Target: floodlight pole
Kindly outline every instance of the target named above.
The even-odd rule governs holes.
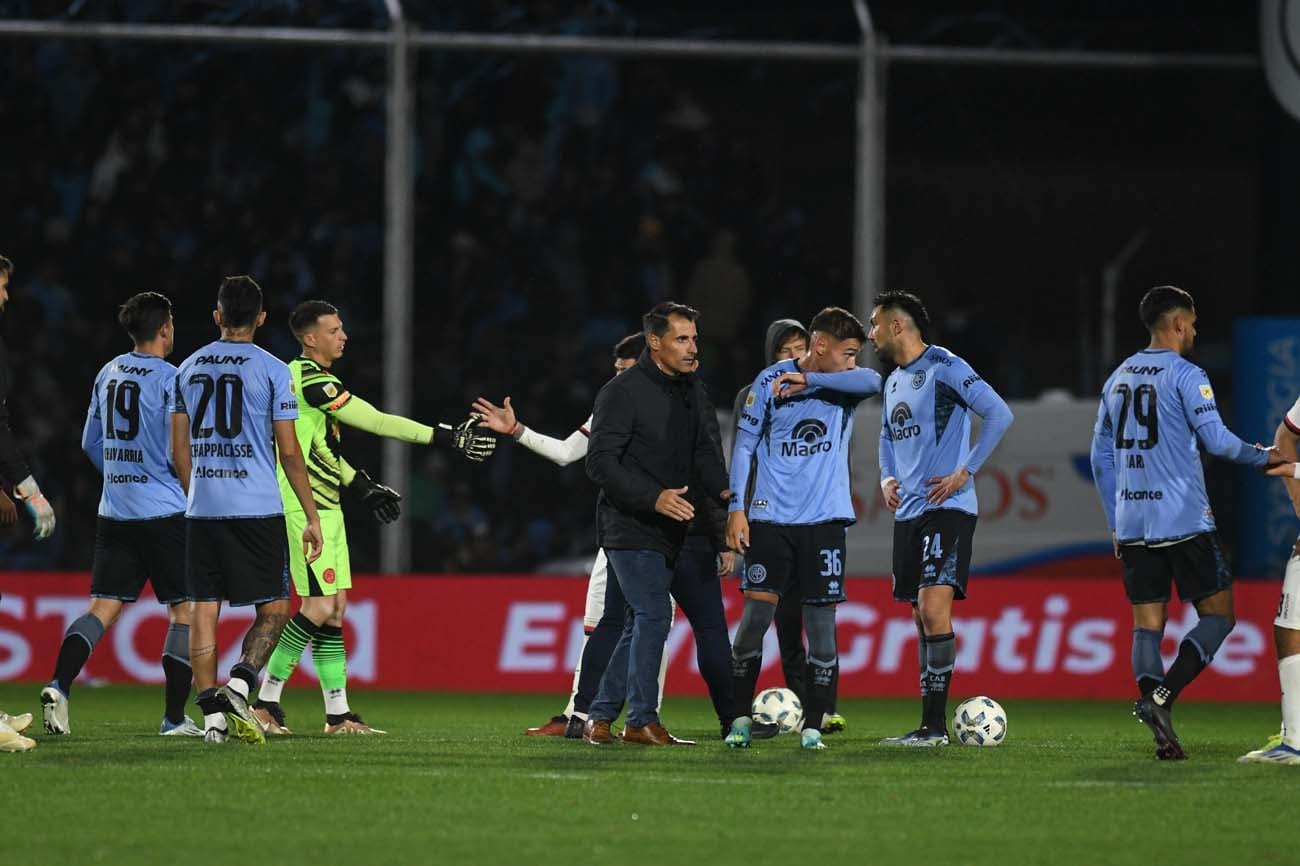
[[[886,159],[884,81],[885,59],[877,49],[877,38],[866,0],[852,0],[861,35],[858,59],[859,69],[859,89],[856,110],[857,141],[855,165],[853,272],[853,312],[864,319],[870,314],[872,297],[884,287],[885,237],[885,163]]]
[[[412,153],[412,119],[414,115],[410,36],[410,28],[396,0],[389,0],[391,42],[388,48],[387,121],[385,179],[385,228],[383,305],[383,366],[385,411],[404,416],[411,415],[412,393],[413,240],[414,230]],[[409,572],[411,559],[410,538],[410,518],[405,515],[380,530],[380,570],[384,573]],[[391,484],[406,486],[410,481],[411,445],[394,439],[384,439],[382,455],[383,477]]]

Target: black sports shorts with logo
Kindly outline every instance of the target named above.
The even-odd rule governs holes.
[[[953,586],[955,599],[964,599],[967,591],[973,540],[977,516],[960,510],[939,508],[927,511],[912,519],[895,522],[893,548],[893,592],[895,600],[913,602],[918,600],[920,588],[938,585]]]
[[[186,551],[185,519],[183,513],[154,519],[124,521],[101,517],[97,520],[92,568],[91,596],[133,602],[138,599],[147,580],[151,584],[157,600],[162,604],[171,605],[187,600],[185,573]]]
[[[832,604],[846,601],[844,577],[846,526],[842,521],[802,525],[788,525],[760,522],[751,523],[750,547],[745,556],[746,566],[741,578],[741,589],[770,592],[783,596],[793,593],[807,604]]]
[[[1216,533],[1212,531],[1193,536],[1176,543],[1164,546],[1120,545],[1125,590],[1131,604],[1169,602],[1171,595],[1171,583],[1176,585],[1179,598],[1184,602],[1196,602],[1231,587],[1232,579]]]
[[[187,518],[186,523],[186,574],[188,595],[195,601],[226,601],[232,606],[260,604],[289,597],[290,586],[286,527],[283,514],[268,517],[208,519]]]

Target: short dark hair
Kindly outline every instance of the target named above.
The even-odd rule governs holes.
[[[333,305],[323,300],[308,300],[299,304],[292,312],[289,318],[289,325],[294,335],[300,338],[315,325],[320,318],[327,315],[337,315],[338,309]]]
[[[224,277],[218,292],[218,305],[221,311],[223,327],[233,329],[243,329],[253,327],[262,308],[262,290],[254,279],[246,275]]]
[[[686,305],[671,301],[664,301],[654,307],[642,317],[643,327],[643,335],[647,338],[651,335],[661,337],[667,332],[670,316],[678,316],[686,318],[694,323],[699,317],[699,311]]]
[[[639,358],[645,347],[645,336],[641,333],[635,333],[622,338],[615,346],[613,350],[613,356],[615,360],[626,360]]]
[[[911,292],[896,290],[892,290],[877,294],[873,300],[873,305],[880,307],[884,310],[891,310],[904,312],[912,319],[924,339],[930,329],[930,317],[928,311],[919,297]]]
[[[1148,331],[1154,331],[1166,313],[1180,309],[1196,312],[1192,296],[1183,289],[1170,285],[1162,285],[1150,289],[1141,300],[1139,307],[1139,317]]]
[[[0,254],[0,275],[8,276],[12,275],[14,268],[12,261]]]
[[[118,321],[137,344],[149,342],[157,337],[160,329],[172,317],[172,306],[170,300],[164,295],[154,292],[142,292],[133,296],[120,306],[118,314]]]
[[[839,307],[827,307],[814,316],[810,323],[809,328],[810,332],[819,332],[827,334],[837,340],[856,339],[865,344],[867,338],[866,331],[861,321],[849,311]]]

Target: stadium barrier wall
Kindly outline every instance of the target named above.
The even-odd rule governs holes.
[[[584,579],[562,577],[431,575],[393,577],[359,576],[348,607],[349,678],[353,685],[392,689],[521,692],[567,693],[583,640]],[[957,605],[958,655],[956,693],[1019,697],[1132,698],[1130,663],[1131,613],[1118,579],[972,578],[972,598]],[[847,602],[838,609],[842,696],[911,696],[917,692],[916,635],[908,606],[893,601],[889,578],[849,578]],[[89,575],[0,572],[0,680],[46,681],[66,627],[86,609]],[[1279,591],[1275,582],[1239,582],[1235,588],[1238,622],[1207,672],[1187,691],[1186,700],[1269,701],[1278,699],[1276,667],[1270,634]],[[167,623],[164,608],[149,596],[127,608],[118,624],[105,635],[82,675],[94,681],[160,683],[163,677],[158,658]],[[703,695],[689,625],[679,616],[668,639],[671,666],[666,690],[671,694]],[[219,635],[223,672],[238,658],[240,638],[252,615],[251,607],[225,610]],[[1168,665],[1182,635],[1197,621],[1193,608],[1173,602],[1163,650]],[[768,631],[761,685],[781,685],[775,633]],[[742,606],[735,579],[726,580],[724,598],[733,630]],[[308,656],[293,683],[315,686],[315,673]]]

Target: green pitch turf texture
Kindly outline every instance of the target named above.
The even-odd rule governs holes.
[[[78,686],[71,702],[71,737],[36,736],[37,750],[0,756],[5,808],[0,845],[4,863],[241,864],[512,864],[677,864],[860,863],[975,864],[1293,864],[1300,860],[1297,813],[1300,767],[1237,765],[1235,759],[1277,730],[1277,707],[1186,703],[1176,719],[1191,761],[1155,762],[1150,737],[1119,702],[1006,701],[1010,736],[1000,748],[890,749],[876,739],[908,730],[918,711],[913,701],[845,701],[848,731],[827,738],[828,751],[807,754],[789,734],[737,752],[725,748],[704,699],[669,699],[663,715],[675,733],[700,738],[696,748],[594,747],[578,741],[520,736],[524,727],[542,722],[560,707],[560,697],[353,692],[353,704],[369,721],[392,732],[386,737],[327,737],[320,733],[320,694],[292,689],[283,702],[297,735],[256,747],[157,737],[162,689],[118,686],[94,689]],[[39,713],[36,685],[0,684],[1,709]]]

